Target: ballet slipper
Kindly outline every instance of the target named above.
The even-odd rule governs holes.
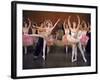
[[[45,61],[45,56],[44,55],[42,56]]]
[[[78,61],[76,60],[78,59],[73,59],[73,61],[72,62]]]
[[[72,62],[78,61],[77,60],[77,58],[73,59],[75,58],[72,58]]]
[[[87,61],[85,57],[84,60],[85,64]]]

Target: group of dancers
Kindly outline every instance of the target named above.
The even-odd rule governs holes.
[[[77,15],[76,17],[78,21],[78,23],[74,21],[74,22],[71,23],[70,18],[71,20],[71,16],[69,16],[67,20],[66,18],[63,23],[64,34],[61,41],[64,46],[65,46],[66,50],[66,55],[68,52],[68,50],[69,44],[72,48],[72,54],[71,61],[73,62],[77,61],[77,49],[78,47],[80,51],[83,59],[85,63],[86,61],[87,63],[87,60],[85,56],[85,51],[86,51],[85,49],[87,45],[87,43],[89,39],[89,36],[88,38],[87,33],[91,32],[90,31],[90,25],[88,22],[87,24],[85,20],[80,20],[80,17]],[[45,60],[46,48],[47,50],[47,54],[50,50],[50,46],[54,45],[56,40],[54,39],[52,34],[53,30],[57,27],[57,25],[60,21],[62,19],[59,19],[53,24],[51,20],[50,19],[44,20],[41,24],[37,25],[38,24],[32,24],[32,22],[28,17],[27,21],[28,20],[26,23],[25,21],[22,29],[23,33],[23,45],[25,49],[25,53],[27,53],[27,46],[33,45],[33,43],[35,39],[36,36],[42,38],[43,40],[42,53],[43,51],[43,57]],[[32,34],[29,34],[29,29],[33,30],[32,31]],[[37,42],[39,43],[39,39]],[[36,47],[39,48],[39,47],[40,46]],[[35,54],[37,54],[36,51]]]

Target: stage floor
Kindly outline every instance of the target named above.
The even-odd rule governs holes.
[[[36,59],[34,59],[34,55],[32,54],[35,52],[31,52],[23,55],[23,69],[32,69],[47,68],[52,68],[67,67],[74,67],[87,66],[91,66],[91,54],[89,52],[85,52],[85,54],[87,61],[86,63],[84,62],[81,54],[79,50],[78,51],[77,56],[78,54],[77,59],[77,61],[73,62],[71,62],[72,51],[70,47],[69,46],[68,53],[65,52],[65,47],[57,46],[53,46],[50,48],[50,52],[47,54],[46,59],[45,61],[42,57],[42,55],[38,55],[40,56]]]

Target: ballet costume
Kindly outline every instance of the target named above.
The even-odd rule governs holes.
[[[87,45],[87,43],[89,39],[89,38],[86,34],[87,32],[86,31],[82,31],[82,35],[80,40],[82,45]]]
[[[22,30],[23,34],[28,34],[28,28],[23,28]]]
[[[34,43],[33,38],[33,37],[28,34],[28,29],[27,28],[23,28],[23,36],[22,34],[23,45],[25,49],[25,54],[27,54],[27,46],[33,45],[33,41]]]
[[[44,54],[46,50],[44,49],[47,49],[47,54],[48,54],[50,50],[50,45],[51,47],[54,43],[54,40],[52,36],[51,34],[50,36],[50,34],[52,30],[52,28],[46,27],[46,32],[44,33],[45,39],[44,44],[44,48],[43,52],[44,50]],[[46,47],[47,47],[48,48],[46,48]]]
[[[78,34],[78,39],[80,40],[78,44],[78,47],[82,55],[84,62],[87,62],[86,57],[85,59],[84,48],[82,50],[82,46],[85,42],[86,44],[89,38],[86,36],[86,32],[84,31],[79,31]]]
[[[46,49],[48,37],[49,33],[50,35],[51,29],[52,28],[46,27],[45,26],[46,31],[40,32],[39,34],[43,36],[43,58],[45,61]],[[47,47],[47,52],[49,52],[49,47]]]
[[[77,48],[76,44],[74,44],[72,46],[72,62],[78,61],[77,60]],[[78,42],[77,37],[77,32],[71,32],[71,37],[76,40],[76,43]]]
[[[23,44],[24,46],[28,46],[33,45],[33,44],[34,40],[33,42],[33,37],[29,36],[31,35],[25,34],[23,36]]]

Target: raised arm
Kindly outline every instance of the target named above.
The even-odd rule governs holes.
[[[59,18],[54,25],[53,27],[55,27],[58,23],[60,20]]]
[[[89,33],[90,31],[91,27],[90,29],[91,26],[88,21],[88,28],[87,29]]]
[[[71,16],[69,16],[68,19],[68,24],[70,31],[72,29],[71,26],[70,20]]]
[[[87,25],[85,21],[83,19],[82,24],[84,24],[84,28],[87,29]]]
[[[76,29],[78,30],[79,29],[81,25],[80,24],[80,18],[77,14],[78,24]]]
[[[24,28],[26,23],[26,22],[24,20],[23,25]]]
[[[54,29],[60,20],[61,19],[58,19],[52,28],[52,31]]]
[[[31,21],[28,17],[29,26],[28,24],[28,30],[31,26]]]
[[[66,27],[66,20],[65,18],[63,25],[64,31]]]

